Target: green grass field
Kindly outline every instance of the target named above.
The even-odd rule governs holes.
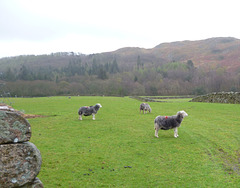
[[[45,187],[124,187],[240,187],[240,124],[239,120],[240,106],[231,104],[219,104],[193,103],[182,100],[178,102],[149,102],[153,112],[144,115],[139,113],[139,106],[141,102],[127,97],[70,97],[51,97],[47,98],[24,98],[13,99],[13,107],[26,113],[47,116],[42,118],[29,119],[32,129],[32,137],[30,141],[35,144],[41,153],[43,162],[39,177]],[[173,130],[159,131],[159,138],[154,138],[154,120],[157,115],[174,115],[180,110],[184,110],[190,115],[183,120],[182,125],[179,129],[179,138],[173,138]],[[91,117],[83,117],[83,121],[79,121],[77,113],[79,107],[101,103],[102,107],[96,116],[95,122]]]

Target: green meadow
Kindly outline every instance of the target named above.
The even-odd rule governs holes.
[[[45,117],[28,119],[32,127],[32,136],[30,142],[34,143],[40,151],[42,156],[42,167],[38,176],[45,186],[50,188],[59,187],[69,188],[88,187],[240,187],[240,123],[239,119],[240,111],[240,106],[235,104],[222,104],[194,103],[187,100],[176,100],[164,102],[149,102],[153,113],[139,114],[140,101],[126,97],[80,97],[16,98],[12,99],[14,108],[28,114],[42,115]],[[159,131],[159,138],[154,138],[154,118],[159,115],[173,116],[180,110],[185,110],[189,116],[184,119],[179,130],[179,137],[174,139],[173,130]],[[80,106],[94,105],[99,102],[103,107],[99,110],[94,122],[91,117],[83,117],[82,121],[78,120],[78,110]]]

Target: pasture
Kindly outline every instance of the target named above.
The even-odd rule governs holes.
[[[220,104],[194,103],[183,100],[170,102],[149,102],[153,113],[139,114],[140,101],[126,97],[122,98],[118,97],[47,97],[45,98],[15,98],[12,105],[15,109],[23,111],[27,114],[43,115],[43,118],[28,119],[32,127],[32,137],[30,141],[35,144],[41,153],[43,161],[41,170],[38,176],[43,183],[45,187],[70,187],[74,188],[79,187],[240,187],[240,124],[239,120],[240,106],[231,104]],[[173,138],[173,130],[159,131],[159,138],[154,138],[154,120],[157,115],[174,115],[180,110],[185,110],[189,116],[184,119],[179,130],[179,138]],[[99,102],[103,107],[99,110],[94,122],[91,116],[83,118],[82,122],[78,120],[78,110],[80,106],[94,105]]]

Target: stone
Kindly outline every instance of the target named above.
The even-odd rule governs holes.
[[[33,182],[25,184],[26,185],[21,186],[21,188],[44,188],[44,187],[41,181],[39,180],[41,179],[35,178]]]
[[[199,102],[216,103],[225,103],[236,104],[240,104],[240,92],[217,92],[219,93],[214,92],[216,93],[211,93],[206,95],[198,96],[192,99],[190,102]]]
[[[10,106],[3,105],[2,107],[0,104],[0,110],[10,111],[14,111],[14,109],[9,107]]]
[[[28,121],[20,115],[18,113],[14,112],[0,110],[0,144],[13,143],[25,142],[30,140],[31,136],[31,127]]]
[[[25,143],[7,144],[0,145],[0,187],[8,187],[6,188],[18,187],[22,186],[28,183],[34,182],[35,179],[39,172],[40,172],[42,160],[40,152],[36,147],[35,145],[29,142],[23,142]]]

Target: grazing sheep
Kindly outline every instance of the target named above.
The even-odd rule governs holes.
[[[156,117],[154,122],[155,126],[155,137],[159,138],[158,137],[158,133],[159,129],[165,130],[174,129],[174,136],[176,139],[179,135],[178,134],[178,126],[179,128],[184,117],[188,116],[188,114],[184,111],[178,111],[176,115],[170,116],[158,116]]]
[[[144,111],[149,111],[149,114],[151,112],[151,108],[149,104],[147,103],[141,103],[140,106],[140,114],[142,109],[143,110],[143,114],[146,112]]]
[[[93,115],[91,116],[93,116],[93,120],[95,120],[95,114],[97,114],[98,110],[102,107],[101,104],[97,103],[99,104],[97,104],[94,106],[84,106],[79,108],[78,112],[79,116],[79,120],[82,120],[82,115],[87,116]]]

